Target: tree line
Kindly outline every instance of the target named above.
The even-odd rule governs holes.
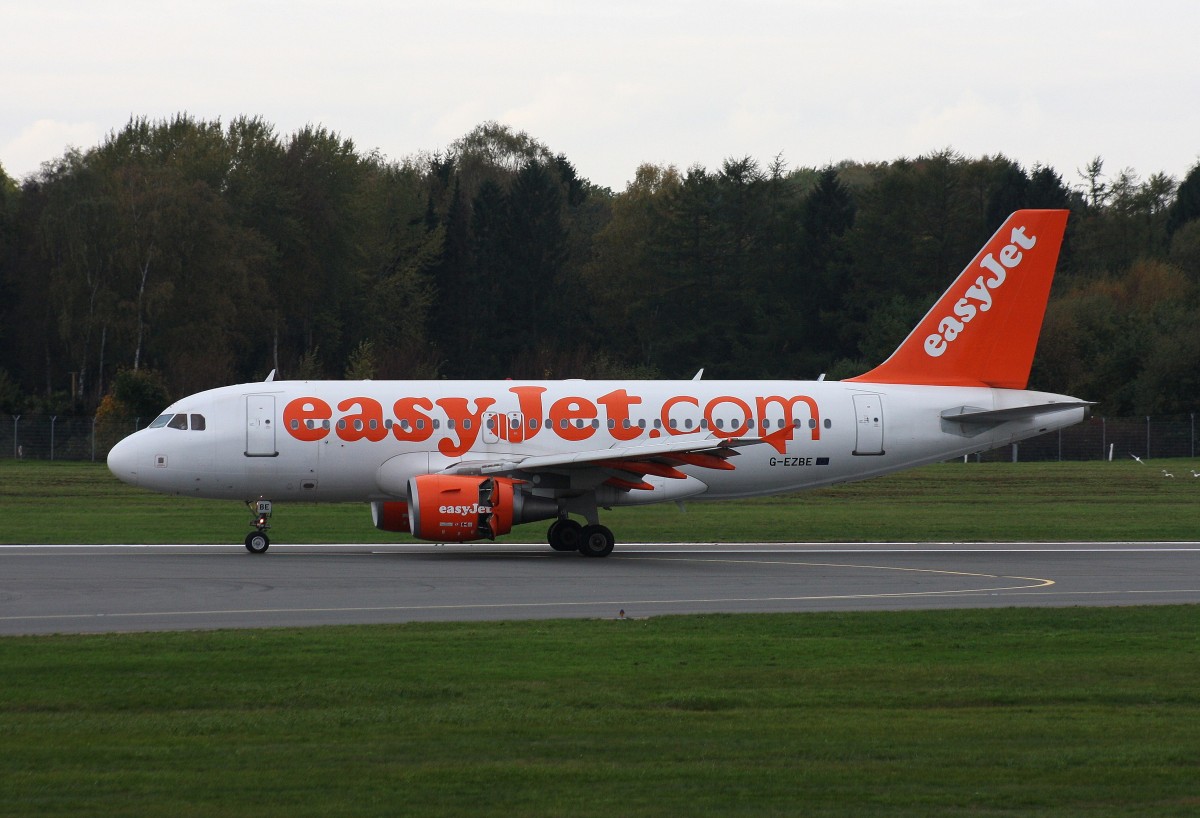
[[[591,184],[570,161],[527,134],[487,122],[440,152],[389,160],[324,127],[309,126],[285,137],[260,118],[242,117],[225,124],[180,115],[160,122],[136,117],[93,149],[68,151],[19,184],[0,171],[0,411],[152,414],[170,400],[205,388],[266,377],[431,378],[690,377],[702,367],[707,377],[838,378],[864,371],[884,359],[1009,213],[1021,207],[1066,207],[1072,214],[1030,386],[1096,399],[1105,414],[1186,413],[1200,404],[1200,337],[1190,326],[1200,300],[1200,163],[1180,182],[1161,173],[1142,180],[1130,168],[1110,175],[1097,157],[1068,181],[1051,166],[1025,168],[1001,155],[971,159],[949,150],[888,162],[789,169],[783,159],[730,158],[718,168],[642,165],[621,193]]]

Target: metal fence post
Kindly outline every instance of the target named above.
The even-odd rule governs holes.
[[[18,443],[18,426],[21,415],[13,415],[13,422],[14,429],[13,434],[13,443],[14,447],[13,454],[14,458],[19,458],[21,453],[20,447]]]
[[[55,428],[57,416],[55,415],[50,417],[50,460],[53,461],[55,457]]]
[[[1151,456],[1151,445],[1150,416],[1146,416],[1146,457],[1148,460]]]
[[[94,463],[95,459],[96,431],[96,425],[97,421],[94,416],[91,420],[91,459]]]
[[[1107,437],[1106,418],[1102,417],[1101,416],[1102,439],[1101,460],[1107,456],[1108,450]]]

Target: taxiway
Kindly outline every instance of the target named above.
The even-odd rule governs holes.
[[[1200,543],[656,544],[621,544],[611,557],[595,561],[533,545],[273,545],[267,555],[250,555],[240,546],[0,546],[0,634],[21,634],[305,626],[445,620],[480,620],[576,617],[638,617],[705,612],[777,612],[988,607],[1200,603]]]

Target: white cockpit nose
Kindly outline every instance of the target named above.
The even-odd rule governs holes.
[[[138,441],[133,440],[133,435],[120,441],[110,450],[107,460],[108,468],[117,478],[126,483],[137,486],[138,481],[138,464],[137,459]]]

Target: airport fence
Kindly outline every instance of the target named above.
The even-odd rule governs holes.
[[[1094,417],[1080,424],[970,457],[982,462],[1013,461],[1077,461],[1116,458],[1175,458],[1196,456],[1198,443],[1195,413],[1184,415],[1123,417]],[[89,417],[32,415],[16,415],[0,419],[0,458],[104,461],[113,445],[122,438],[147,425],[153,418],[108,418],[101,420]]]

